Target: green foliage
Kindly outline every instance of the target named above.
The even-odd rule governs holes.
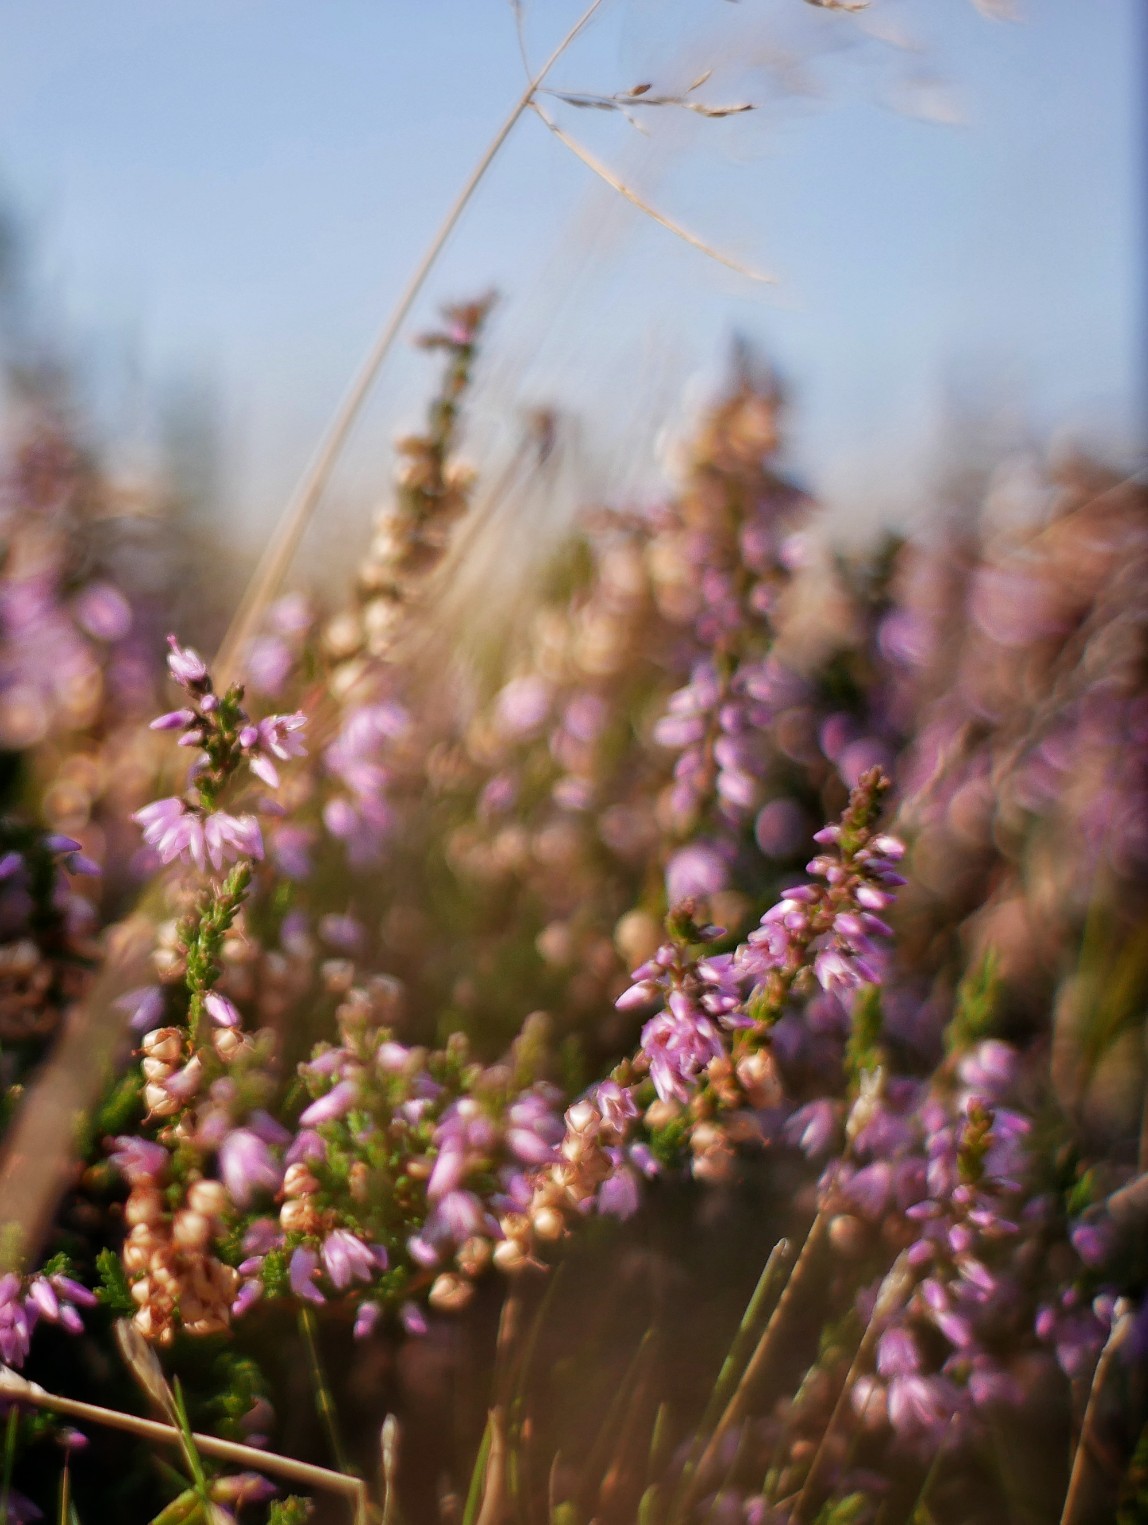
[[[274,1501],[270,1506],[267,1518],[267,1525],[303,1525],[312,1517],[313,1506],[310,1500],[297,1495],[289,1495],[283,1499]]]
[[[112,1249],[106,1248],[99,1252],[96,1259],[96,1268],[99,1279],[97,1295],[102,1304],[115,1316],[129,1316],[136,1311],[136,1306],[119,1256]]]
[[[220,1352],[213,1365],[213,1393],[212,1406],[220,1420],[219,1432],[239,1441],[244,1438],[241,1422],[250,1411],[257,1400],[266,1396],[267,1386],[258,1364],[252,1359],[229,1347]]]
[[[108,1135],[117,1135],[135,1127],[142,1115],[141,1097],[143,1081],[138,1067],[133,1065],[117,1082],[106,1095],[92,1118],[89,1131],[92,1142]]]
[[[198,1044],[198,1030],[205,994],[211,989],[219,975],[223,942],[246,898],[253,870],[249,861],[242,860],[237,863],[219,888],[213,886],[204,892],[197,910],[181,928],[181,939],[185,948],[186,967],[185,982],[191,997],[188,1013],[188,1025],[193,1045]]]
[[[958,988],[953,1015],[945,1034],[946,1051],[952,1055],[959,1055],[992,1034],[995,1027],[1002,984],[997,954],[990,948],[979,964],[969,971]]]
[[[827,1501],[815,1518],[815,1525],[853,1525],[862,1518],[869,1506],[869,1501],[865,1495],[860,1493],[853,1493],[838,1500]]]
[[[691,1128],[690,1120],[686,1114],[673,1119],[663,1127],[652,1131],[650,1135],[650,1146],[657,1160],[668,1168],[679,1163],[687,1146]]]
[[[884,1056],[881,1041],[883,1030],[883,1016],[880,988],[874,985],[866,985],[858,991],[853,1008],[851,1029],[845,1052],[846,1073],[852,1087],[856,1087],[862,1075],[873,1072],[883,1064]]]
[[[260,1274],[267,1297],[271,1299],[283,1296],[287,1293],[289,1286],[288,1255],[284,1249],[274,1248],[268,1252],[264,1259]]]

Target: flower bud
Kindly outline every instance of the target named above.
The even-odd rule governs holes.
[[[134,1189],[128,1198],[124,1208],[124,1219],[133,1229],[137,1226],[151,1226],[160,1223],[165,1215],[162,1195],[157,1189],[144,1187]]]
[[[473,1296],[473,1284],[455,1273],[447,1272],[438,1276],[432,1286],[428,1295],[428,1304],[439,1311],[459,1311],[467,1305]]]
[[[283,1203],[279,1216],[280,1225],[286,1233],[307,1233],[312,1231],[317,1221],[317,1215],[310,1201],[305,1198],[295,1198]]]
[[[850,1214],[837,1214],[831,1220],[828,1227],[828,1236],[831,1244],[838,1253],[851,1258],[855,1258],[864,1253],[869,1244],[870,1236],[865,1224],[858,1218]]]
[[[533,1214],[532,1219],[534,1230],[539,1239],[552,1242],[561,1238],[564,1231],[564,1222],[561,1214],[551,1207],[543,1207]]]
[[[181,1101],[159,1084],[152,1082],[144,1086],[144,1099],[151,1116],[160,1118],[174,1115],[181,1108]]]
[[[584,1099],[575,1103],[567,1110],[565,1119],[568,1129],[572,1132],[578,1134],[596,1131],[601,1119],[597,1109],[591,1101]]]
[[[236,1028],[220,1027],[212,1030],[211,1041],[215,1053],[224,1064],[230,1064],[243,1049],[249,1046],[249,1040],[243,1032]]]
[[[470,1278],[476,1278],[485,1270],[491,1259],[491,1246],[489,1240],[481,1236],[472,1236],[465,1241],[456,1254],[456,1262],[464,1275]]]
[[[313,1194],[318,1190],[319,1182],[305,1161],[298,1161],[287,1167],[283,1180],[282,1191],[285,1198],[302,1198]]]
[[[147,1058],[157,1060],[168,1065],[176,1065],[183,1055],[183,1034],[179,1028],[171,1026],[150,1030],[141,1041],[141,1051]]]
[[[128,1241],[125,1245],[122,1254],[123,1265],[129,1276],[137,1275],[146,1269],[149,1257],[149,1250],[141,1243]]]
[[[498,1269],[507,1274],[512,1274],[521,1270],[529,1263],[529,1257],[523,1248],[517,1241],[508,1239],[495,1244],[492,1254],[493,1262]]]
[[[145,1081],[161,1084],[173,1073],[174,1065],[162,1059],[148,1056],[142,1059],[140,1067]]]
[[[177,1212],[173,1222],[172,1238],[177,1247],[184,1250],[202,1250],[207,1244],[211,1236],[211,1225],[209,1219],[201,1213],[188,1209]]]
[[[746,1055],[738,1063],[736,1069],[737,1078],[752,1106],[759,1108],[778,1105],[782,1098],[782,1090],[773,1056],[767,1050],[761,1049]]]
[[[213,1180],[198,1180],[190,1185],[187,1195],[187,1202],[190,1209],[212,1220],[221,1218],[226,1211],[228,1204],[228,1196],[225,1188],[221,1182]]]

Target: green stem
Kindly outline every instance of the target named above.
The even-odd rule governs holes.
[[[299,1325],[307,1351],[314,1388],[317,1412],[326,1432],[337,1469],[344,1474],[352,1475],[352,1471],[341,1440],[334,1400],[320,1358],[316,1335],[314,1316],[310,1308],[304,1307],[299,1314]]]

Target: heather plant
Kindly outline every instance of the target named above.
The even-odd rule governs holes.
[[[897,954],[899,908],[931,826],[929,792],[897,779],[913,696],[892,598],[843,567],[854,622],[810,660],[793,633],[794,541],[809,507],[768,467],[776,444],[777,389],[743,372],[702,433],[681,498],[646,512],[596,516],[535,616],[535,635],[485,704],[459,683],[419,713],[417,624],[471,476],[455,464],[458,411],[485,305],[454,310],[432,342],[447,362],[426,435],[406,443],[397,514],[376,539],[351,607],[323,617],[292,596],[273,609],[251,652],[258,694],[301,707],[254,714],[240,684],[218,692],[205,660],[172,636],[166,666],[181,698],[149,725],[154,741],[190,756],[185,787],[133,810],[148,873],[163,873],[149,979],[118,998],[137,1049],[102,1103],[52,1258],[5,1273],[0,1320],[7,1391],[57,1420],[10,1426],[9,1459],[55,1428],[71,1476],[69,1415],[156,1433],[185,1452],[184,1509],[254,1508],[282,1484],[371,1508],[345,1457],[321,1360],[320,1325],[344,1329],[359,1350],[432,1342],[442,1319],[469,1318],[483,1286],[510,1277],[514,1309],[603,1221],[607,1245],[682,1190],[732,1193],[762,1170],[780,1172],[794,1201],[705,1411],[660,1409],[641,1469],[620,1454],[596,1497],[551,1483],[551,1517],[780,1519],[977,1518],[1013,1486],[994,1448],[1053,1392],[1077,1459],[1063,1482],[1073,1511],[1104,1491],[1091,1458],[1101,1428],[1131,1455],[1137,1436],[1113,1417],[1112,1393],[1133,1390],[1141,1270],[1129,1157],[1098,1134],[1048,1058],[1053,1022],[1015,1026],[1008,964],[986,954],[954,984],[951,958],[924,984],[919,947]],[[160,1376],[168,1427],[29,1385],[19,1373],[54,1328],[84,1345],[123,1319],[195,1382],[197,1344],[237,1351],[213,1380],[224,1382],[223,1435],[192,1434],[185,1399]],[[495,1401],[470,1488],[475,1508],[524,1513],[537,1507],[534,1396],[506,1326],[499,1358],[519,1387]],[[91,868],[79,839],[14,834],[8,893],[59,959],[69,948],[71,879]],[[295,1319],[339,1472],[265,1452],[285,1421],[271,1406],[267,1339]],[[495,930],[521,963],[503,998],[520,1002],[504,1048],[456,985]],[[786,883],[795,844],[762,826],[789,804],[792,826],[837,798],[841,815],[818,831],[805,879]],[[531,978],[562,993],[556,970],[582,979],[550,1017],[529,1000]],[[31,1021],[73,991],[32,982],[22,996]],[[480,895],[498,884],[514,912],[493,923]],[[155,1387],[154,1359],[127,1344],[131,1368]],[[453,931],[446,972],[419,968]],[[386,1494],[396,1508],[392,1420]],[[152,780],[170,781],[172,765],[153,753]]]

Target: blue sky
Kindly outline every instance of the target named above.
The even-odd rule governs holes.
[[[795,461],[841,515],[908,510],[927,477],[954,387],[1011,416],[1015,429],[1125,436],[1135,420],[1144,324],[1139,302],[1137,130],[1140,47],[1135,0],[1024,0],[1020,21],[991,20],[967,0],[877,0],[858,18],[782,0],[609,0],[555,76],[564,86],[617,90],[644,80],[678,88],[712,64],[704,99],[754,99],[758,112],[715,122],[672,111],[652,114],[648,139],[607,114],[564,110],[565,125],[666,212],[777,281],[760,287],[712,264],[621,203],[533,119],[523,120],[436,271],[421,309],[493,286],[503,293],[479,409],[493,431],[539,400],[571,409],[596,487],[621,493],[648,478],[650,443],[712,380],[734,329],[757,339],[793,381]],[[0,0],[0,190],[29,226],[43,308],[98,374],[109,426],[128,440],[151,427],[155,397],[189,379],[212,396],[224,441],[229,514],[256,538],[299,472],[363,351],[465,175],[522,85],[510,6],[493,0]],[[386,373],[335,495],[351,507],[381,490],[391,432],[416,418],[428,371],[405,348]],[[532,0],[525,33],[536,61],[578,13],[571,0]]]

